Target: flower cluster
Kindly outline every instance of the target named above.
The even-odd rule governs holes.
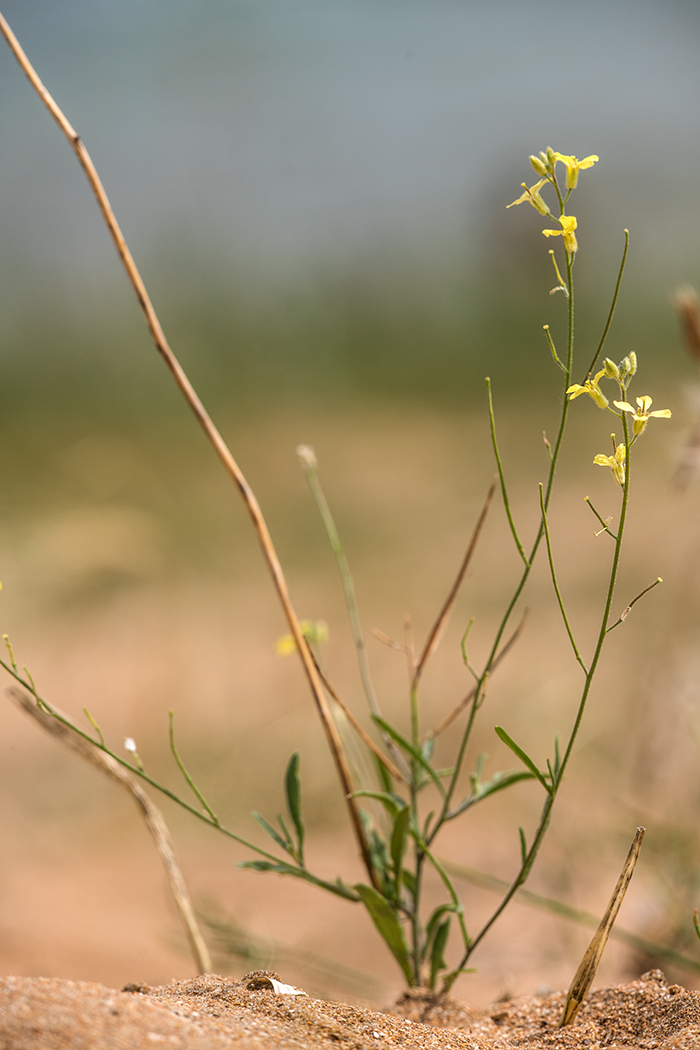
[[[579,171],[592,167],[600,158],[595,154],[580,160],[572,155],[564,155],[548,148],[537,157],[533,155],[530,159],[532,167],[541,178],[535,185],[528,187],[526,183],[522,183],[525,192],[516,200],[507,206],[508,208],[526,202],[535,208],[539,213],[552,219],[560,225],[561,229],[546,229],[542,231],[545,237],[562,236],[565,248],[568,254],[573,256],[578,249],[575,231],[577,227],[577,218],[564,214],[564,207],[572,190],[577,186]],[[546,182],[555,187],[561,206],[561,213],[558,217],[554,215],[541,195],[541,191]],[[563,163],[566,169],[566,197],[562,199],[556,178],[555,169],[557,163]]]
[[[610,359],[605,359],[603,367],[593,378],[587,378],[583,384],[573,384],[566,390],[570,401],[583,394],[587,394],[601,409],[606,409],[621,420],[624,413],[629,413],[633,416],[632,423],[633,437],[629,445],[635,442],[644,432],[650,418],[671,418],[671,411],[667,409],[651,411],[652,397],[645,395],[636,398],[636,409],[626,400],[614,400],[613,404],[619,411],[615,412],[598,384],[604,377],[616,382],[623,397],[632,378],[637,370],[637,358],[633,351],[617,365]],[[624,443],[615,445],[615,437],[613,433],[613,456],[599,454],[594,457],[594,464],[610,467],[615,481],[621,486],[625,483],[625,464],[628,446]]]

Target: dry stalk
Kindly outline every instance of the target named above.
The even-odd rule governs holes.
[[[323,683],[328,693],[338,705],[365,745],[379,760],[393,777],[403,783],[408,784],[406,778],[374,742],[338,694],[314,657],[314,662]]]
[[[168,829],[161,812],[134,777],[111,757],[42,710],[33,699],[16,687],[9,687],[5,693],[44,729],[71,750],[77,753],[129,792],[140,810],[162,861],[173,898],[183,924],[198,973],[202,974],[212,972],[211,958],[196,919],[187,887],[175,853]]]
[[[456,578],[440,611],[426,642],[422,653],[415,668],[414,681],[419,678],[428,660],[439,644],[442,635],[446,627],[460,588],[472,559],[495,492],[497,481],[497,476],[491,484],[482,510],[473,532],[466,552]]]
[[[637,831],[621,873],[602,920],[581,961],[568,992],[563,1012],[558,1027],[562,1028],[572,1023],[590,989],[619,910],[632,877],[640,852],[645,829],[641,826]]]
[[[169,345],[138,269],[129,250],[96,169],[82,141],[38,76],[4,17],[0,13],[0,30],[24,73],[67,139],[85,173],[145,318],[156,348],[227,472],[237,487],[250,517],[306,674],[326,735],[347,802],[351,820],[368,876],[376,889],[378,885],[357,805],[352,795],[353,788],[349,766],[317,672],[304,640],[299,621],[290,597],[285,577],[259,504],[248,482]]]
[[[446,730],[476,695],[477,689],[475,685],[470,691],[452,710],[441,722],[438,726],[427,734],[427,738],[436,737]],[[493,660],[490,672],[493,673],[519,638],[527,620],[528,610],[526,609],[517,627],[509,639]]]

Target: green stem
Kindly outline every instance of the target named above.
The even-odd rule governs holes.
[[[486,377],[486,381],[488,396],[488,404],[492,443],[497,466],[503,500],[511,532],[519,553],[526,566],[528,562],[523,546],[518,535],[511,511],[500,454],[497,441],[490,378]]]
[[[143,769],[129,763],[58,712],[38,693],[29,675],[27,681],[0,657],[0,665],[24,688],[32,694],[41,710],[109,756],[120,765],[144,781],[201,821],[266,859],[276,864],[287,862],[270,853],[237,834],[192,805],[146,773]],[[320,879],[299,867],[298,872],[302,872],[305,879],[344,898],[355,901],[360,899],[349,887],[341,886]]]
[[[607,320],[602,336],[588,370],[586,378],[590,377],[599,356],[602,351],[604,345],[611,325],[617,302],[624,272],[629,245],[629,231],[625,228],[625,245],[617,280],[612,302]]]
[[[578,649],[566,611],[558,583],[555,567],[548,524],[547,515],[544,505],[543,487],[541,483],[539,487],[541,511],[551,576],[555,592],[564,624],[577,661],[583,669],[584,675],[588,673],[587,669]]]
[[[447,992],[475,949],[502,913],[527,877],[537,855],[549,825],[552,810],[577,738],[595,674],[607,633],[617,577],[628,506],[630,478],[630,451],[631,445],[626,417],[622,417],[626,450],[626,461],[625,480],[622,491],[622,501],[618,534],[615,545],[604,609],[593,657],[586,678],[571,732],[558,772],[552,780],[552,789],[544,804],[539,824],[532,843],[513,882],[496,909],[473,940],[462,958],[458,967],[445,980],[444,992]]]
[[[347,610],[353,636],[363,688],[371,712],[377,715],[381,713],[372,682],[357,605],[353,579],[341,539],[318,476],[318,467],[314,457],[300,455],[303,470],[329,540],[341,578]]]
[[[526,584],[544,533],[542,518],[529,556],[524,558],[523,572],[498,627],[480,680],[477,685],[468,721],[461,739],[453,775],[447,788],[441,811],[429,839],[432,842],[446,818],[460,774],[478,708],[483,700],[484,686],[492,669],[500,643],[511,616]],[[568,325],[567,358],[562,406],[559,426],[551,458],[544,498],[544,508],[548,510],[557,466],[567,422],[570,404],[566,391],[569,385],[573,367],[574,321],[573,256],[567,253]],[[492,417],[490,391],[489,387],[489,404]],[[561,203],[561,197],[557,186],[557,192]]]

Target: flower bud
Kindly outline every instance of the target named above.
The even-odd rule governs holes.
[[[610,359],[606,358],[604,361],[604,370],[606,378],[615,379],[620,379],[620,371],[617,365]]]
[[[296,453],[304,470],[317,470],[318,464],[314,450],[311,446],[301,444],[296,449]]]
[[[635,376],[637,369],[637,356],[635,351],[631,351],[627,359],[630,365],[629,370],[629,376]]]
[[[548,170],[546,164],[538,157],[531,155],[529,159],[534,171],[540,176],[546,176]]]

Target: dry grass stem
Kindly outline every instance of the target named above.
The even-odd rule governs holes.
[[[453,709],[438,726],[427,734],[427,738],[436,737],[445,731],[475,697],[478,689],[476,684],[470,691]],[[509,639],[494,659],[491,668],[491,674],[496,670],[518,639],[524,628],[528,615],[528,610],[526,609],[517,627]]]
[[[645,829],[641,826],[637,831],[621,873],[602,920],[582,959],[566,997],[565,1005],[558,1027],[562,1028],[573,1022],[580,1007],[589,992],[619,910],[632,877],[640,852]]]
[[[136,295],[157,349],[227,472],[239,490],[251,519],[298,651],[321,719],[348,805],[352,824],[368,875],[376,887],[376,879],[368,846],[357,807],[351,795],[352,785],[349,766],[317,672],[304,641],[300,623],[291,601],[285,577],[259,504],[245,477],[168,343],[140,274],[132,257],[94,165],[82,141],[41,81],[6,21],[0,13],[0,30],[23,71],[66,137],[87,177],[113,241]]]
[[[338,694],[314,658],[319,675],[328,693],[341,709],[368,749],[372,751],[392,776],[404,784],[408,783],[406,778],[374,742]]]
[[[140,810],[162,861],[173,898],[183,924],[195,963],[200,974],[212,972],[211,958],[195,916],[188,890],[174,850],[168,829],[161,812],[134,777],[111,757],[76,734],[39,707],[33,699],[16,687],[9,687],[5,693],[44,729],[67,747],[81,756],[129,792]]]
[[[449,619],[461,586],[473,556],[489,510],[495,491],[498,478],[496,476],[491,484],[483,507],[471,537],[468,547],[454,583],[440,611],[428,638],[415,670],[415,679],[419,678],[428,660],[438,646]]]

